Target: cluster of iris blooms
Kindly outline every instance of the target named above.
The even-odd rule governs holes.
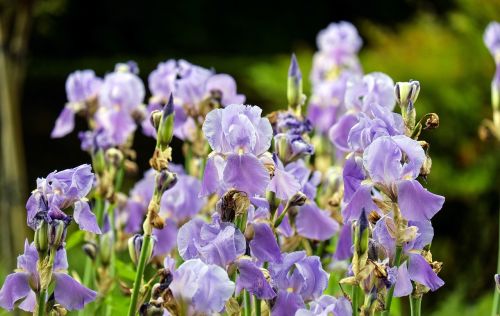
[[[27,203],[28,224],[35,232],[34,242],[26,244],[25,253],[19,257],[17,272],[8,276],[0,293],[0,306],[10,310],[16,307],[41,315],[62,315],[68,310],[84,310],[80,313],[114,314],[111,301],[119,290],[130,297],[129,314],[154,315],[361,315],[389,314],[393,297],[409,297],[413,314],[418,316],[423,295],[444,285],[438,274],[443,263],[433,260],[430,247],[434,233],[430,220],[442,207],[445,198],[427,191],[423,186],[432,168],[428,142],[419,139],[422,131],[437,128],[440,120],[435,112],[419,116],[415,105],[420,89],[419,81],[394,83],[388,75],[378,72],[364,74],[357,54],[363,43],[355,27],[348,22],[332,23],[318,34],[318,51],[314,56],[311,76],[312,94],[308,99],[302,92],[302,75],[296,57],[292,56],[288,77],[286,106],[264,117],[260,106],[245,105],[245,96],[238,93],[235,80],[227,74],[219,74],[183,60],[169,60],[161,64],[147,77],[150,95],[147,104],[143,104],[146,92],[135,62],[120,64],[102,79],[91,70],[77,71],[69,75],[66,84],[68,101],[57,120],[52,134],[55,139],[73,132],[77,115],[87,121],[88,130],[79,133],[82,149],[90,154],[91,164],[49,174],[46,178],[40,178]],[[122,187],[123,179],[137,171],[133,139],[137,128],[157,140],[150,159],[150,168],[127,194]],[[79,282],[68,275],[65,245],[68,226],[73,222],[78,224],[87,261]],[[135,271],[135,280],[122,280],[115,264],[127,251]],[[171,142],[174,136],[181,140],[184,165],[173,163]],[[393,112],[398,103],[401,114]]]

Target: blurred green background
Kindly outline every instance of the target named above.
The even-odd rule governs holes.
[[[286,95],[286,74],[291,52],[296,52],[303,73],[308,75],[315,46],[315,35],[333,21],[348,20],[355,24],[364,40],[364,46],[360,56],[365,72],[383,71],[397,81],[420,80],[421,91],[417,106],[417,113],[438,112],[442,124],[438,130],[424,132],[422,138],[430,142],[433,168],[427,184],[431,191],[446,196],[445,206],[433,221],[435,229],[433,252],[435,259],[445,262],[441,275],[447,284],[436,293],[426,295],[423,302],[423,315],[489,315],[497,257],[500,177],[500,153],[498,143],[480,141],[477,132],[483,118],[491,118],[490,85],[495,63],[482,42],[483,31],[490,20],[500,20],[500,1],[490,0],[403,1],[395,0],[373,1],[308,1],[253,1],[246,4],[229,1],[212,2],[197,0],[169,2],[151,1],[48,0],[35,2],[26,0],[0,0],[1,24],[9,25],[5,17],[25,6],[29,6],[27,23],[31,26],[25,35],[27,45],[22,54],[7,57],[22,60],[18,105],[22,138],[13,138],[25,160],[17,184],[7,181],[5,160],[2,182],[4,197],[11,186],[25,183],[28,190],[20,191],[23,204],[37,177],[44,176],[55,169],[62,169],[88,162],[88,156],[80,150],[75,132],[64,139],[50,140],[49,135],[55,120],[66,100],[64,84],[67,75],[77,69],[94,69],[99,76],[112,70],[116,62],[134,60],[138,62],[144,81],[158,62],[171,58],[183,58],[200,65],[233,75],[237,79],[239,91],[246,95],[248,103],[260,105],[267,112],[284,106]],[[2,242],[1,281],[10,269],[16,255],[20,252],[19,243],[12,240],[7,253]],[[144,170],[153,145],[152,141],[138,134],[136,144],[139,166]],[[8,220],[0,223],[3,231],[12,231]],[[17,227],[17,239],[28,233]],[[4,135],[2,147],[5,152],[8,138]]]

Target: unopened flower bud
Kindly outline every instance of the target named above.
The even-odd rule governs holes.
[[[303,193],[299,191],[291,197],[289,201],[290,205],[290,207],[296,206],[300,206],[304,205],[307,200],[307,196]]]
[[[494,277],[495,282],[497,290],[500,291],[500,276],[499,274],[495,274]]]
[[[163,169],[157,174],[156,179],[156,188],[159,194],[161,194],[175,185],[177,181],[177,177],[176,174],[166,169]]]
[[[46,221],[42,220],[39,224],[35,232],[34,239],[35,246],[38,252],[42,252],[43,253],[47,251],[49,247],[48,232],[48,224]]]
[[[101,235],[99,239],[99,256],[101,263],[105,266],[107,266],[110,262],[114,244],[113,239],[112,231],[108,231],[108,232]]]
[[[314,154],[314,147],[309,143],[300,135],[291,134],[285,133],[280,133],[275,136],[275,146],[278,156],[283,163],[287,164],[301,158]]]
[[[408,82],[397,82],[395,86],[395,93],[396,99],[398,103],[401,107],[406,109],[408,106],[412,107],[416,101],[419,95],[420,87],[419,81],[411,80]]]
[[[366,211],[363,209],[359,218],[356,224],[355,231],[355,240],[354,242],[355,246],[355,250],[360,256],[368,251],[369,239],[369,223],[366,215]]]
[[[67,226],[68,224],[63,220],[54,220],[53,222],[48,225],[48,241],[50,246],[55,248],[56,249],[57,249],[61,246],[65,239],[66,235]]]
[[[104,154],[104,152],[100,149],[93,155],[92,164],[94,169],[97,174],[103,174],[104,170],[105,170],[106,162]]]
[[[288,76],[287,95],[289,107],[295,110],[299,115],[300,113],[301,107],[304,102],[304,97],[302,87],[302,76],[295,54],[292,54],[291,61],[289,69]]]
[[[139,260],[142,248],[143,242],[143,236],[139,234],[136,234],[128,239],[128,248],[130,257],[133,263],[137,265],[137,264]],[[155,240],[153,237],[149,237],[152,238],[150,245],[147,250],[148,252],[147,254],[147,258],[146,263],[147,261],[148,263],[151,258],[153,251],[153,247]]]
[[[97,254],[97,247],[95,243],[91,242],[85,242],[83,246],[82,245],[82,250],[84,251],[86,255],[90,257],[93,262],[96,258]]]
[[[162,112],[162,116],[157,130],[157,145],[163,150],[167,148],[172,140],[174,127],[174,108],[173,97],[174,96],[170,95],[169,101],[164,107]]]
[[[110,165],[111,165],[117,168],[122,164],[124,158],[123,153],[119,150],[115,148],[111,148],[107,150],[106,149],[105,156],[106,162]]]
[[[158,110],[155,110],[151,112],[150,119],[151,123],[155,129],[156,131],[159,128],[162,116],[162,111]]]
[[[157,306],[156,305],[149,302],[148,303],[144,303],[140,308],[139,313],[140,316],[160,316],[164,315],[164,310],[162,306],[161,305]]]

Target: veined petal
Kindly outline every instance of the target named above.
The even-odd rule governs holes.
[[[315,203],[307,203],[299,208],[298,214],[296,220],[296,225],[298,234],[309,239],[317,240],[321,240],[321,241],[330,239],[339,229],[339,224],[324,211],[319,208]]]
[[[51,138],[60,138],[72,132],[74,128],[75,122],[74,123],[75,117],[75,113],[73,109],[69,106],[65,106],[58,117],[55,124],[54,128],[51,133]]]
[[[353,195],[351,200],[343,210],[342,215],[344,219],[344,223],[347,223],[348,221],[355,220],[359,218],[363,209],[369,214],[372,211],[377,211],[379,210],[375,203],[373,202],[371,194],[372,186],[370,185],[361,185]]]
[[[256,257],[258,260],[272,262],[281,263],[281,252],[271,228],[267,223],[257,222],[253,223],[254,235],[253,239],[249,244],[252,255]]]
[[[27,296],[31,290],[29,284],[29,274],[24,272],[15,273],[9,274],[6,278],[2,287],[0,291],[0,305],[1,307],[10,311],[13,310],[15,304],[18,300]]]
[[[223,175],[224,181],[228,186],[248,193],[249,195],[264,194],[266,188],[270,180],[269,173],[261,161],[251,154],[230,154],[227,158],[227,163],[224,169]]]
[[[397,277],[394,290],[394,296],[397,297],[403,297],[411,294],[413,290],[413,287],[411,283],[410,276],[408,272],[407,266],[407,262],[405,262],[399,266],[397,272]]]
[[[424,285],[434,291],[444,285],[444,281],[440,278],[437,275],[432,269],[430,265],[421,255],[417,254],[410,254],[410,257],[408,270],[410,277],[412,280]]]
[[[242,289],[245,289],[260,299],[271,299],[277,296],[271,287],[265,277],[261,269],[255,265],[255,263],[249,259],[240,259],[236,262],[239,272],[238,277],[236,281],[236,294],[240,293]]]
[[[445,199],[444,197],[434,194],[428,191],[416,180],[405,180],[397,182],[398,196],[398,201],[402,214],[407,220],[422,221],[428,221],[441,209],[444,203]]]
[[[74,206],[74,217],[75,221],[83,231],[84,230],[97,234],[101,234],[101,231],[98,225],[95,214],[91,212],[90,207],[88,203],[84,201],[77,201]]]
[[[83,309],[86,304],[95,300],[97,293],[85,287],[68,275],[64,273],[53,273],[56,280],[56,283],[54,291],[55,300],[69,310],[75,310]]]

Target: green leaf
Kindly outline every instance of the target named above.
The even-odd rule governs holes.
[[[117,271],[119,277],[130,281],[134,281],[135,279],[135,275],[136,273],[134,268],[131,264],[123,263],[125,262],[118,260],[120,259],[116,259],[115,263],[116,265],[116,273]]]
[[[69,250],[83,243],[84,239],[85,232],[81,230],[79,230],[74,232],[67,238],[66,245],[66,249]]]

